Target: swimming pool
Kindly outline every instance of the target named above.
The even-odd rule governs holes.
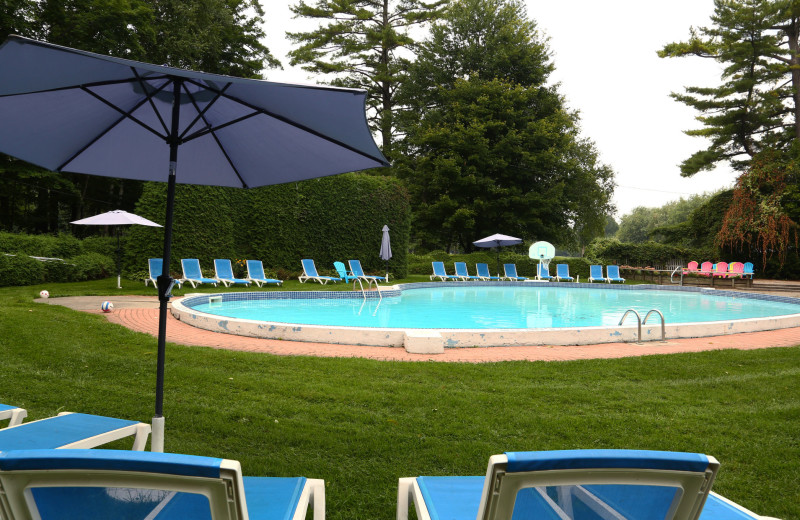
[[[664,315],[669,337],[697,337],[800,325],[800,299],[707,289],[652,285],[618,286],[566,283],[459,282],[443,283],[404,284],[378,293],[344,292],[337,291],[315,292],[227,293],[219,295],[194,295],[173,304],[173,312],[179,319],[203,328],[253,336],[353,344],[408,345],[410,338],[430,338],[424,341],[442,341],[444,346],[484,346],[522,344],[579,344],[639,340],[635,317],[630,317],[621,328],[617,323],[627,309],[635,309],[643,318],[650,309],[657,309]],[[661,325],[657,316],[652,316],[642,331],[642,339],[661,339]]]

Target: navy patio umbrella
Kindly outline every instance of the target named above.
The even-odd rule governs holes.
[[[384,225],[382,229],[382,239],[379,253],[379,257],[386,261],[386,281],[388,282],[389,278],[388,263],[392,256],[390,238],[388,225]]]
[[[152,445],[155,452],[163,450],[164,419],[162,413],[167,306],[174,281],[169,275],[175,183],[252,188],[389,165],[374,142],[366,123],[364,91],[320,86],[295,85],[229,77],[115,58],[13,36],[0,47],[0,152],[51,170],[168,183],[162,274],[157,278],[160,303],[155,414]]]
[[[499,265],[500,267],[499,254],[499,247],[505,246],[516,245],[522,243],[522,239],[501,234],[495,234],[490,236],[489,236],[473,242],[475,246],[483,248],[496,248],[496,257],[498,277],[500,276],[500,272]]]

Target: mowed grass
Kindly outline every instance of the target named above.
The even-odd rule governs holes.
[[[586,448],[629,448],[703,452],[717,457],[722,465],[714,490],[761,514],[790,519],[800,515],[800,347],[571,362],[518,362],[458,364],[291,357],[233,352],[168,344],[165,388],[166,450],[241,460],[246,475],[305,476],[325,479],[329,519],[393,518],[399,477],[421,475],[483,475],[489,455],[505,451]],[[42,287],[0,288],[0,401],[26,407],[32,420],[68,410],[149,421],[153,414],[156,340],[107,322],[104,317],[32,302]],[[114,279],[86,284],[47,286],[52,294],[109,294]],[[122,292],[134,293],[144,286],[131,282]]]

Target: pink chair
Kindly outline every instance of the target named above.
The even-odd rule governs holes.
[[[744,264],[740,262],[734,262],[728,265],[728,277],[732,278],[743,277],[744,275]]]
[[[716,277],[727,278],[728,276],[728,264],[725,262],[718,262],[716,265],[712,274],[712,276]]]
[[[711,276],[713,273],[713,266],[712,262],[703,262],[700,267],[700,272],[696,273],[704,276]]]
[[[697,273],[698,271],[698,262],[694,261],[690,261],[692,262],[689,262],[686,268],[683,268],[683,272],[684,274],[693,273]]]

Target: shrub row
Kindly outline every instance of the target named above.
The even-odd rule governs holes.
[[[111,257],[97,253],[85,253],[66,260],[51,260],[41,261],[26,255],[19,254],[15,255],[0,254],[0,286],[18,286],[33,285],[48,282],[69,282],[82,281],[105,278],[113,274],[114,270],[114,262]]]
[[[670,262],[674,261],[685,266],[689,261],[710,261],[714,262],[726,260],[720,257],[720,252],[712,248],[695,248],[667,245],[655,242],[633,243],[624,243],[614,239],[603,238],[594,241],[586,248],[585,257],[591,263],[629,265],[639,267],[664,267]]]

